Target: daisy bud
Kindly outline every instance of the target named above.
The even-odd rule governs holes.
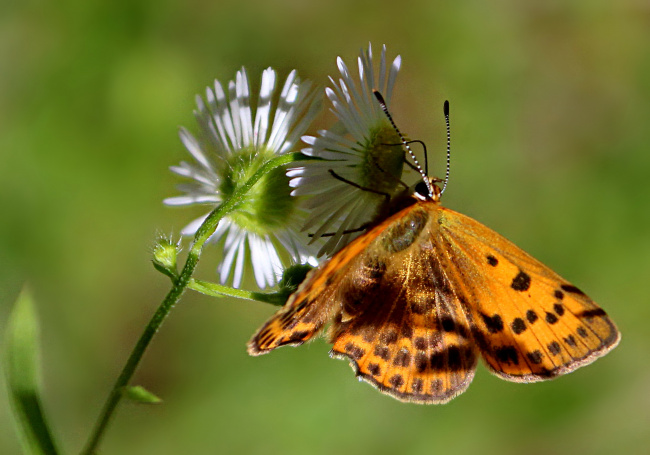
[[[160,236],[158,239],[153,251],[153,257],[152,261],[157,270],[170,276],[175,276],[177,272],[177,257],[180,250],[180,245],[174,242],[171,237]]]

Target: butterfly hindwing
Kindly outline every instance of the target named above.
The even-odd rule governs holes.
[[[515,381],[532,382],[546,379],[572,371],[607,353],[619,342],[620,334],[605,312],[580,290],[501,236],[470,218],[447,209],[442,209],[444,222],[442,231],[455,273],[471,294],[473,303],[465,307],[472,321],[473,335],[489,368],[502,378]],[[469,275],[473,277],[470,282],[462,279]]]
[[[439,267],[438,249],[425,234],[431,229],[429,215],[417,205],[401,213],[400,218],[391,228],[380,235],[364,250],[355,266],[347,271],[346,278],[339,284],[338,297],[342,303],[341,312],[335,320],[330,333],[333,356],[347,358],[359,376],[382,391],[400,400],[422,403],[444,403],[465,390],[473,378],[477,356],[467,321],[457,301],[452,285]]]

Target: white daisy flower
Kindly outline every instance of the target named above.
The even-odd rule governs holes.
[[[297,143],[319,111],[319,103],[308,82],[301,82],[294,70],[290,73],[276,102],[276,73],[270,67],[263,72],[257,105],[251,106],[250,88],[246,72],[243,68],[228,85],[227,93],[218,81],[206,90],[205,101],[197,95],[195,116],[200,126],[199,136],[194,136],[182,127],[180,131],[180,139],[193,158],[193,163],[184,162],[170,168],[176,174],[189,180],[177,186],[185,195],[165,199],[164,203],[170,206],[209,205],[211,210],[247,181],[261,166],[275,155],[295,151]],[[223,239],[224,256],[218,270],[222,283],[232,282],[233,287],[239,287],[247,264],[251,264],[257,284],[262,288],[277,283],[284,266],[297,261],[304,262],[310,255],[300,241],[306,235],[299,233],[301,211],[297,206],[297,198],[290,196],[289,179],[284,168],[278,168],[264,176],[253,186],[242,205],[223,219],[209,241],[214,242]],[[190,223],[182,231],[182,235],[193,236],[208,214]]]
[[[331,110],[339,120],[333,129],[319,131],[319,137],[305,136],[301,139],[310,146],[302,151],[306,154],[322,158],[327,161],[309,161],[288,172],[295,195],[309,195],[306,206],[311,212],[303,230],[307,230],[315,240],[323,236],[329,239],[317,254],[335,252],[359,234],[376,216],[381,205],[401,189],[400,181],[404,162],[404,151],[399,137],[390,123],[373,93],[373,89],[379,90],[389,106],[395,80],[401,65],[401,57],[397,56],[390,64],[386,58],[386,47],[382,48],[378,73],[375,72],[371,46],[365,51],[361,51],[358,63],[360,85],[355,81],[340,56],[336,62],[341,75],[338,83],[330,77],[331,87],[326,87],[326,94],[332,105]]]

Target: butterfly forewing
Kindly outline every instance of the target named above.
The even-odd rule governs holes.
[[[337,253],[334,257],[316,269],[311,271],[295,293],[290,296],[286,304],[261,327],[248,343],[248,351],[250,355],[260,355],[269,352],[278,347],[287,345],[298,346],[311,339],[322,329],[324,324],[330,321],[340,308],[340,294],[335,291],[340,288],[340,281],[350,274],[350,270],[356,270],[359,259],[359,252],[363,251],[379,233],[392,224],[392,219],[388,219],[373,229],[373,235],[366,234],[360,237]]]
[[[569,372],[600,357],[616,346],[619,340],[619,332],[603,310],[581,291],[535,259],[498,234],[470,218],[447,209],[442,209],[442,232],[447,244],[446,251],[460,287],[468,288],[473,297],[469,304],[463,304],[472,322],[472,333],[489,368],[498,375],[509,380],[531,382],[545,379]],[[463,280],[464,276],[472,276],[472,281]]]

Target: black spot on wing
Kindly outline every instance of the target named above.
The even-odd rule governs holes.
[[[554,324],[558,322],[558,318],[553,313],[547,312],[545,316],[546,321],[550,324]]]
[[[522,318],[515,318],[511,324],[512,331],[516,334],[520,334],[524,332],[527,328],[526,324]]]
[[[413,329],[411,325],[409,323],[405,323],[401,328],[401,336],[405,338],[411,338],[413,335]]]
[[[393,361],[394,365],[402,367],[406,367],[410,365],[411,356],[408,350],[403,348],[397,353]]]
[[[388,360],[389,356],[389,349],[385,346],[383,346],[377,345],[374,350],[374,354],[378,357],[384,360]]]
[[[368,366],[368,370],[373,376],[377,376],[381,374],[381,367],[376,363],[369,363]]]
[[[450,346],[448,349],[448,363],[450,370],[455,372],[460,370],[462,366],[462,361],[460,348],[457,346]]]
[[[442,327],[445,332],[454,332],[456,324],[452,318],[448,316],[444,316],[441,321],[441,323]]]
[[[591,318],[604,316],[607,314],[606,313],[603,309],[599,308],[594,308],[596,309],[587,310],[577,314],[578,317],[587,318],[591,319]]]
[[[432,370],[436,372],[445,371],[446,369],[446,355],[442,352],[436,352],[430,355],[430,365]]]
[[[429,345],[432,349],[437,350],[435,349],[440,349],[443,344],[443,337],[442,333],[438,332],[434,332],[429,334]]]
[[[494,267],[498,265],[498,259],[495,257],[489,254],[486,256],[487,262],[490,266]]]
[[[400,387],[404,384],[404,380],[401,374],[395,374],[390,378],[389,383],[390,383],[392,387],[396,388],[396,389]]]
[[[554,291],[554,297],[558,299],[558,300],[562,300],[564,297],[564,293],[562,291],[558,290]]]
[[[471,330],[472,335],[474,340],[477,344],[479,348],[485,351],[490,351],[491,346],[486,337],[484,333],[477,327],[473,326]]]
[[[560,353],[561,351],[561,347],[559,343],[556,341],[554,341],[550,343],[547,345],[549,351],[552,355],[556,355]]]
[[[424,372],[427,368],[429,363],[429,360],[426,354],[420,352],[420,353],[416,354],[414,361],[415,361],[415,366],[418,372],[420,373]]]
[[[423,337],[417,337],[416,339],[415,337],[413,344],[416,349],[421,350],[426,350],[427,346],[427,342],[426,341]]]
[[[514,278],[511,284],[512,289],[521,292],[528,290],[530,287],[531,279],[529,275],[524,272],[520,270],[518,274]]]
[[[411,312],[414,314],[418,315],[422,315],[426,313],[427,309],[426,303],[417,301],[416,302],[412,302],[410,305]]]
[[[365,354],[365,350],[362,348],[358,346],[353,343],[350,342],[346,344],[345,349],[346,354],[350,356],[352,359],[357,360],[361,359]]]
[[[288,342],[295,342],[304,340],[309,334],[309,332],[305,331],[297,331],[292,333],[288,340]]]
[[[558,316],[562,316],[563,315],[565,310],[564,309],[563,305],[559,303],[555,303],[553,307],[555,312]]]
[[[526,355],[528,359],[533,364],[539,364],[541,363],[543,358],[543,354],[538,350],[533,351],[529,352]]]
[[[354,329],[355,334],[360,335],[363,337],[364,341],[368,342],[369,343],[373,342],[377,334],[371,327],[358,327],[355,331]]]
[[[583,296],[587,296],[580,289],[575,286],[568,284],[564,284],[560,286],[562,290],[563,290],[570,293],[578,294]]]
[[[535,323],[538,319],[538,317],[536,313],[531,309],[529,309],[526,313],[526,318],[530,324],[531,324]]]
[[[501,346],[495,350],[495,355],[499,362],[504,363],[518,365],[519,362],[518,357],[517,349],[513,346]]]
[[[498,333],[502,331],[504,327],[502,319],[500,315],[496,314],[490,317],[484,313],[480,313],[483,320],[487,328],[490,333]]]
[[[384,344],[392,344],[396,342],[398,338],[397,332],[390,330],[386,332],[383,332],[380,336],[380,341]]]

